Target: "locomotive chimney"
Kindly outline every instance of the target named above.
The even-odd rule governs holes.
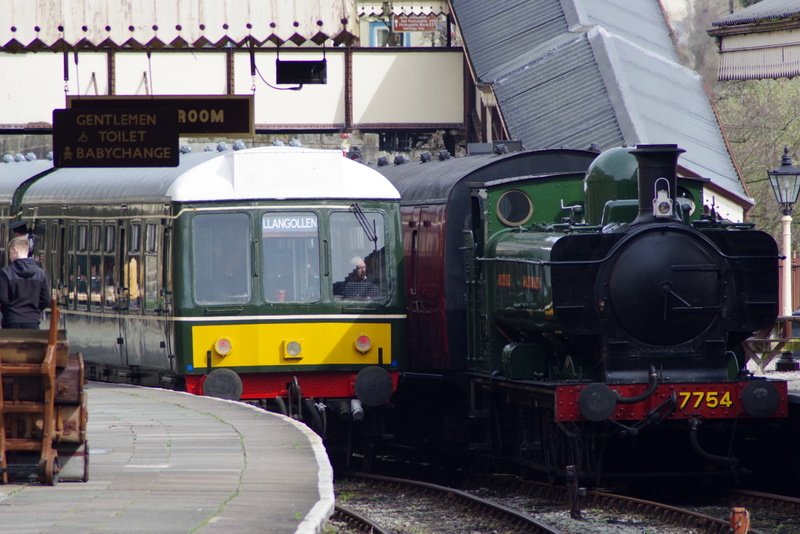
[[[677,179],[677,162],[679,155],[686,151],[673,144],[653,145],[639,145],[630,152],[637,158],[638,168],[638,187],[639,213],[633,224],[663,220],[667,221],[679,219],[678,206],[676,201]]]

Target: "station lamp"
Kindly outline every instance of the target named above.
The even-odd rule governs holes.
[[[800,169],[793,166],[789,152],[788,145],[784,149],[784,153],[781,166],[767,172],[774,193],[777,201],[781,205],[783,216],[790,216],[793,210],[793,206],[797,201],[800,190]]]
[[[792,270],[793,264],[791,244],[791,227],[793,206],[797,201],[800,190],[800,169],[793,166],[789,152],[788,145],[784,149],[781,166],[767,172],[774,194],[783,214],[782,223],[783,252],[784,258],[782,273],[782,288],[780,316],[785,317],[791,317],[793,308],[792,295]],[[788,336],[788,331],[783,334]],[[790,356],[784,353],[784,356]]]

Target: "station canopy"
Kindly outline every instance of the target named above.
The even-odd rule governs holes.
[[[357,39],[359,14],[354,2],[323,0],[185,0],[174,1],[144,0],[0,0],[0,51],[10,52],[115,49],[218,48],[274,45],[280,46],[290,42],[298,46],[310,41],[317,45],[350,45]]]

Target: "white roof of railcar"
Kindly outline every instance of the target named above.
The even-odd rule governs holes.
[[[325,199],[399,199],[400,195],[392,184],[375,170],[346,158],[338,150],[320,150],[295,147],[263,147],[229,152],[207,152],[182,154],[179,167],[135,168],[60,168],[36,181],[25,193],[23,205],[52,203],[61,204],[117,204],[127,202],[195,202],[225,200]]]

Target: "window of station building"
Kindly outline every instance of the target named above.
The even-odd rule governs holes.
[[[244,213],[201,213],[192,218],[191,237],[192,248],[190,254],[192,265],[192,283],[195,302],[202,305],[227,304],[238,304],[250,302],[252,293],[252,270],[250,217]]]
[[[364,218],[357,217],[354,211],[332,212],[330,219],[331,245],[331,273],[333,295],[335,300],[346,301],[385,300],[388,294],[388,285],[385,255],[385,229],[383,213],[368,211],[363,212]]]
[[[370,35],[370,47],[407,47],[411,46],[411,36],[409,32],[393,32],[390,25],[382,21],[377,21],[369,23]]]
[[[292,212],[273,211],[262,214],[261,226],[264,299],[268,302],[314,302],[319,300],[321,293],[320,270],[320,252],[319,223],[317,214],[313,212]]]
[[[533,213],[533,204],[529,196],[523,192],[518,190],[510,190],[503,193],[498,200],[496,206],[497,216],[503,224],[514,227],[522,225],[529,221]]]
[[[379,133],[379,150],[387,152],[411,152],[414,148],[430,141],[431,137],[431,133]]]

